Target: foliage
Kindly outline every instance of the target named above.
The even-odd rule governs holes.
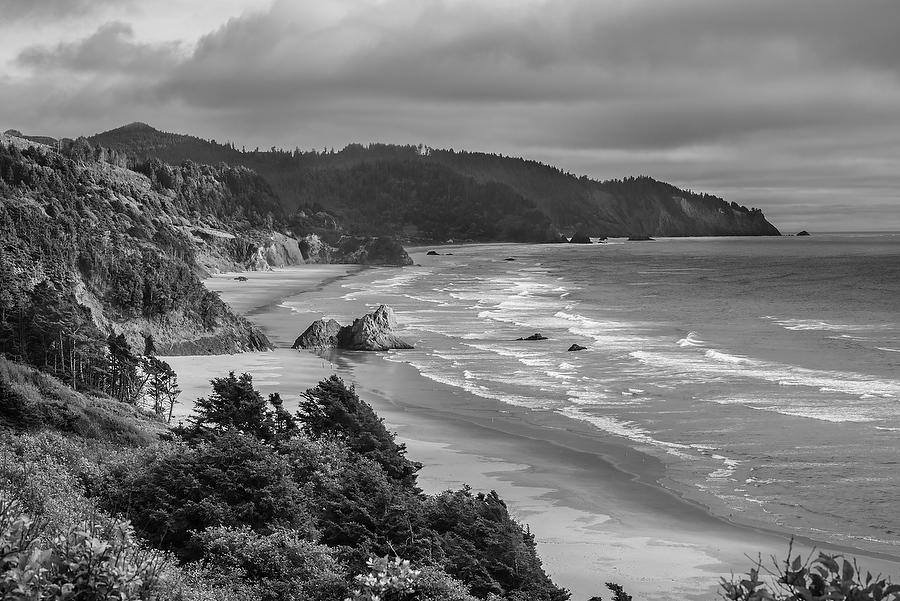
[[[286,414],[276,394],[266,400],[253,388],[251,376],[232,374],[212,381],[213,393],[198,402],[198,412],[190,425],[173,430],[180,440],[149,448],[105,468],[95,493],[102,507],[132,520],[138,532],[160,548],[173,550],[182,560],[200,560],[212,581],[257,598],[266,589],[276,598],[287,590],[263,582],[320,582],[322,590],[338,591],[331,572],[359,573],[371,556],[399,555],[422,567],[423,580],[418,599],[440,601],[470,601],[469,592],[483,598],[491,592],[515,600],[562,601],[569,594],[552,583],[538,560],[532,535],[513,520],[496,493],[475,496],[468,490],[428,498],[415,487],[415,465],[369,406],[338,378],[325,380],[306,392],[302,408],[296,418]],[[257,564],[263,554],[277,558],[265,568]]]
[[[251,587],[245,590],[246,596],[263,601],[289,601],[300,598],[309,601],[336,601],[343,598],[347,591],[345,569],[333,548],[307,541],[292,530],[277,528],[268,534],[260,534],[244,526],[239,528],[217,527],[208,529],[198,534],[198,543],[203,550],[203,567],[208,578],[227,587]]]
[[[195,406],[196,416],[191,419],[191,429],[181,431],[183,437],[189,440],[209,432],[237,431],[267,442],[290,438],[297,430],[296,421],[283,407],[283,402],[277,393],[271,394],[267,400],[253,387],[251,375],[245,373],[238,377],[231,371],[227,377],[213,379],[211,382],[213,393],[210,397],[197,399]]]
[[[141,358],[141,367],[145,380],[145,397],[149,399],[153,413],[161,418],[165,418],[167,422],[171,421],[174,406],[181,391],[178,387],[177,375],[168,363],[156,357],[150,355],[146,355]]]
[[[173,551],[183,559],[198,559],[203,552],[191,538],[193,533],[217,526],[246,526],[263,534],[279,526],[294,528],[305,536],[313,536],[314,529],[309,511],[309,499],[291,478],[289,463],[261,440],[231,430],[211,435],[194,445],[174,444],[147,449],[134,460],[116,464],[107,471],[98,491],[101,504],[108,512],[125,514],[142,535],[159,547]]]
[[[501,594],[505,591],[521,591],[529,599],[551,601],[568,599],[568,593],[554,586],[543,570],[536,552],[534,536],[513,520],[504,503],[495,492],[473,494],[468,487],[458,491],[448,491],[428,499],[425,504],[427,524],[440,536],[443,550],[446,555],[446,568],[448,573],[468,584],[472,593],[480,597],[492,593]]]
[[[315,439],[327,435],[338,436],[344,440],[351,450],[378,463],[390,477],[409,487],[415,486],[415,474],[422,465],[405,458],[405,445],[396,443],[393,436],[385,427],[382,419],[377,416],[369,404],[359,398],[352,387],[348,388],[339,377],[334,375],[304,393],[298,416],[306,433]]]
[[[18,432],[50,430],[90,439],[115,442],[120,445],[140,446],[151,443],[162,430],[163,425],[150,419],[134,407],[111,400],[74,391],[54,377],[27,366],[0,357],[0,428],[8,428]]]
[[[0,493],[0,592],[5,600],[52,599],[79,601],[104,601],[111,598],[126,600],[156,599],[160,573],[163,565],[159,552],[145,550],[135,539],[127,523],[118,523],[111,537],[99,536],[92,523],[75,524],[65,532],[46,541],[41,540],[42,525],[23,513],[20,504]]]
[[[614,594],[612,601],[632,601],[632,596],[627,594],[624,590],[623,587],[617,584],[608,582],[604,585]],[[587,601],[603,601],[601,596],[594,596]]]
[[[409,561],[396,557],[392,560],[387,556],[376,558],[370,558],[367,563],[368,573],[359,575],[355,577],[358,588],[352,591],[352,595],[345,601],[411,601],[417,598],[417,580],[421,572],[412,568]]]
[[[773,569],[765,569],[760,559],[744,578],[727,580],[722,579],[720,595],[724,599],[735,601],[864,601],[900,600],[900,585],[891,583],[885,578],[867,573],[864,578],[856,563],[840,556],[821,553],[813,560],[804,560],[800,555],[792,556],[790,548],[786,559],[779,563],[772,557]]]

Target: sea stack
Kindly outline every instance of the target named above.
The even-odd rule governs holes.
[[[380,351],[392,349],[411,349],[415,347],[394,334],[396,320],[392,308],[382,304],[374,312],[355,319],[352,325],[344,326],[334,320],[318,320],[312,323],[295,341],[291,348],[316,349],[335,348],[349,350]]]

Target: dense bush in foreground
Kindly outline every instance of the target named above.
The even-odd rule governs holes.
[[[188,426],[176,428],[174,441],[152,446],[107,467],[94,493],[105,510],[130,519],[137,531],[156,547],[207,567],[219,582],[261,599],[343,599],[353,575],[368,571],[370,557],[401,556],[423,570],[425,580],[411,587],[421,599],[427,582],[430,599],[446,601],[495,595],[508,600],[563,601],[570,596],[550,581],[536,555],[534,537],[513,520],[497,493],[475,494],[466,489],[429,497],[415,486],[415,473],[420,466],[406,458],[405,451],[368,405],[334,375],[305,393],[301,412],[292,417],[282,408],[278,394],[265,399],[253,388],[250,375],[231,375],[213,381],[213,394],[197,402],[197,413]]]

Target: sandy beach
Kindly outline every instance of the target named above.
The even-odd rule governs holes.
[[[370,403],[407,446],[409,457],[424,464],[418,483],[428,493],[469,484],[474,490],[497,490],[516,517],[530,526],[549,574],[573,593],[573,601],[607,593],[603,585],[607,581],[620,583],[637,599],[715,599],[719,577],[748,570],[757,555],[784,557],[789,539],[776,533],[738,525],[658,484],[664,470],[660,461],[599,433],[589,425],[549,412],[515,407],[479,397],[421,376],[413,367],[378,353],[333,353],[327,357],[288,349],[294,337],[318,316],[278,308],[284,298],[304,299],[353,275],[357,266],[305,266],[276,272],[248,273],[246,283],[224,274],[206,282],[230,304],[262,327],[279,349],[271,352],[209,357],[167,357],[177,372],[183,392],[177,415],[189,414],[193,399],[208,393],[208,380],[231,371],[252,373],[257,387],[265,393],[280,391],[290,409],[303,391],[334,372],[355,385],[361,397]],[[866,558],[863,564],[872,571],[897,574],[897,565],[887,558]],[[795,547],[807,552],[811,543],[801,540]]]

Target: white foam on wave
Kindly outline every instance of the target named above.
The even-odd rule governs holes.
[[[621,351],[630,351],[637,347],[641,347],[651,339],[644,336],[635,335],[634,332],[643,329],[643,325],[638,323],[604,319],[604,320],[593,319],[571,311],[575,308],[568,304],[565,311],[557,311],[553,317],[561,320],[562,326],[567,328],[569,332],[575,335],[593,339],[595,345],[607,349]]]
[[[736,365],[747,365],[754,364],[755,361],[743,356],[728,354],[714,349],[705,350],[705,356],[710,359],[721,362]]]
[[[877,350],[888,352],[900,353],[900,349],[885,347],[876,347]]]
[[[785,318],[781,318],[774,316],[763,316],[762,319],[767,319],[787,330],[796,331],[824,331],[847,332],[865,332],[880,331],[892,328],[894,324],[885,323],[881,324],[851,324],[831,323],[823,320],[815,319]]]
[[[683,348],[688,347],[701,347],[706,345],[706,342],[702,340],[696,332],[691,331],[683,338],[679,339],[676,343],[678,346]]]
[[[740,462],[718,454],[713,454],[710,456],[714,459],[722,462],[723,466],[709,473],[707,476],[707,481],[716,481],[733,480],[732,477],[740,464]]]
[[[900,381],[881,378],[860,373],[817,370],[784,364],[767,362],[730,354],[708,348],[703,355],[688,353],[670,353],[650,351],[634,351],[629,354],[641,363],[668,371],[672,375],[705,381],[727,381],[736,377],[756,379],[780,385],[812,388],[821,392],[842,394],[863,399],[865,395],[900,401]],[[792,415],[799,415],[827,421],[871,421],[891,412],[900,413],[900,407],[882,403],[872,404],[855,403],[851,406],[843,406],[835,403],[833,399],[822,399],[822,407],[807,404],[791,407],[791,399],[782,399],[785,404],[776,406],[770,404],[761,408]],[[747,404],[757,406],[759,403]]]
[[[697,459],[687,451],[691,450],[689,445],[659,440],[652,437],[649,432],[632,422],[617,419],[603,415],[594,415],[576,407],[567,407],[557,410],[557,413],[573,419],[589,423],[605,432],[628,439],[634,442],[659,448],[671,455],[688,460]]]
[[[408,353],[386,354],[385,359],[389,361],[408,364],[415,368],[422,376],[439,383],[464,390],[469,393],[486,399],[499,401],[510,405],[534,409],[544,408],[542,402],[530,397],[508,393],[501,393],[494,391],[483,385],[476,383],[474,377],[467,380],[464,373],[457,375],[441,371],[427,361],[420,358],[411,358]]]

